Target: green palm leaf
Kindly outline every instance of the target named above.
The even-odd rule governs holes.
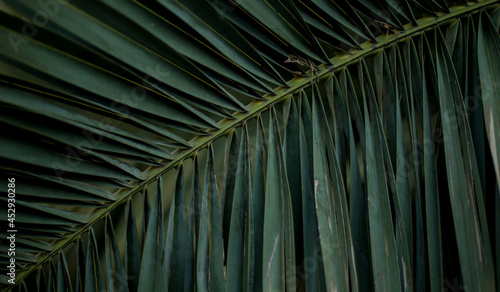
[[[0,231],[0,283],[5,291],[433,291],[451,290],[486,291],[499,290],[499,210],[500,72],[500,3],[496,0],[457,3],[444,0],[414,1],[372,0],[350,1],[303,0],[207,1],[140,0],[134,1],[4,1],[0,2],[0,144],[0,172],[4,178],[0,208],[5,228]],[[15,275],[8,265],[15,259]]]

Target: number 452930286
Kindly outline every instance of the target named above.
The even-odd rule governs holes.
[[[15,194],[16,196],[15,189],[15,178],[8,178],[8,210],[7,214],[10,228],[14,228],[16,226],[14,225],[15,219]]]

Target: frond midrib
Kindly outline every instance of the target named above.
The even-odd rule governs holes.
[[[283,101],[300,90],[309,86],[316,80],[326,78],[335,72],[372,54],[383,48],[412,37],[466,14],[477,12],[482,9],[500,2],[500,0],[488,0],[484,1],[468,3],[468,5],[450,7],[450,13],[439,13],[435,16],[425,17],[417,20],[417,27],[410,23],[405,26],[405,30],[397,34],[392,34],[387,37],[384,33],[377,38],[377,43],[368,42],[361,45],[361,49],[331,58],[331,64],[323,64],[318,67],[320,71],[312,76],[295,78],[288,82],[289,88],[277,87],[275,95],[264,94],[265,100],[256,100],[248,105],[246,113],[238,112],[234,114],[234,119],[225,119],[219,122],[219,129],[208,132],[208,135],[199,136],[190,141],[192,148],[184,150],[177,150],[172,153],[175,158],[170,161],[159,161],[165,165],[157,167],[150,167],[144,173],[145,180],[138,183],[131,189],[121,189],[115,194],[116,201],[90,214],[91,218],[86,224],[66,238],[55,242],[51,252],[41,257],[39,261],[17,277],[17,282],[21,284],[22,280],[75,240],[92,226],[104,218],[110,211],[126,202],[131,196],[140,191],[186,159],[193,156],[200,150],[206,147],[219,138],[228,134],[233,130],[247,121],[257,116],[274,105]],[[12,289],[11,285],[2,290]]]

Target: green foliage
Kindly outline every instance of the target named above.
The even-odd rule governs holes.
[[[441,0],[417,1],[260,1],[113,1],[5,0],[0,5],[0,146],[0,172],[4,178],[15,178],[15,221],[1,220],[16,230],[16,282],[9,285],[7,227],[0,231],[0,281],[4,290],[28,291],[499,291],[500,219],[500,169],[500,7],[497,0],[458,3]],[[6,193],[1,199],[0,212],[7,215],[8,201]],[[0,186],[2,193],[10,192],[6,179]]]

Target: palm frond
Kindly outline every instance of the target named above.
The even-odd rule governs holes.
[[[16,281],[8,281],[9,241],[0,242],[1,281],[5,289],[61,291],[348,291],[400,291],[458,289],[491,291],[498,288],[499,221],[495,215],[499,205],[500,53],[500,9],[497,0],[460,4],[441,0],[419,1],[213,1],[45,1],[6,0],[0,7],[0,122],[2,126],[0,160],[1,176],[15,178],[15,205],[4,195],[0,205],[3,214],[15,206],[15,220],[0,219],[11,226],[0,231],[3,239],[16,230]],[[3,193],[11,192],[7,182],[0,187]]]

